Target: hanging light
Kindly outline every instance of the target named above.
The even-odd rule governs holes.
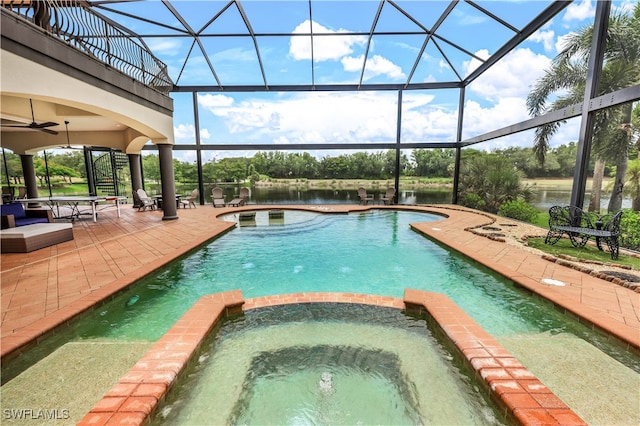
[[[67,141],[67,145],[65,146],[61,146],[58,148],[62,149],[77,150],[81,150],[84,148],[80,148],[71,146],[70,141],[70,136],[68,128],[68,126],[70,123],[71,122],[64,120],[66,132]]]
[[[2,148],[2,153],[4,165],[5,173],[7,181],[7,185],[11,188],[11,184],[9,176],[9,171],[7,163],[5,148],[3,146]]]
[[[70,140],[68,128],[69,121],[65,120],[65,124],[67,140],[67,144],[66,148],[69,149],[73,149],[70,144]]]
[[[44,150],[44,155],[46,174],[46,179],[48,188],[49,196],[50,197],[52,197],[52,191],[50,179],[50,174],[48,164],[47,152],[48,151]]]

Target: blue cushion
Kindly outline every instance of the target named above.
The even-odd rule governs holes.
[[[16,219],[15,222],[16,227],[20,226],[24,226],[32,224],[41,223],[48,223],[48,219],[47,218],[39,217],[24,217],[26,218]]]
[[[0,207],[0,215],[14,215],[15,220],[25,218],[26,214],[24,209],[21,203],[15,203],[3,204]]]

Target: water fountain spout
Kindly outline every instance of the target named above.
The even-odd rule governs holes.
[[[319,383],[319,387],[323,394],[328,394],[333,392],[333,385],[332,374],[328,372],[323,372]]]

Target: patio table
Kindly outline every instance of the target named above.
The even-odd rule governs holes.
[[[117,211],[117,216],[120,217],[120,206],[121,202],[126,202],[127,198],[123,196],[54,196],[50,197],[28,198],[14,200],[26,205],[31,204],[44,203],[51,209],[56,219],[69,219],[72,221],[79,218],[81,214],[92,214],[93,222],[97,222],[97,213],[102,210],[115,207]],[[85,212],[80,209],[80,204],[90,204],[90,212]],[[69,214],[62,214],[60,208],[61,204],[71,210]],[[107,205],[103,204],[102,208],[99,208],[100,203],[107,203]]]

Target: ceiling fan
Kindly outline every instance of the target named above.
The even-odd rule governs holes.
[[[82,147],[74,147],[70,145],[70,140],[69,135],[68,124],[70,124],[70,122],[66,120],[64,122],[65,124],[67,140],[67,145],[65,146],[61,146],[58,148],[63,149],[80,150],[84,150],[83,149]]]
[[[56,135],[58,134],[58,132],[47,128],[49,127],[53,127],[58,125],[58,123],[48,121],[50,122],[37,123],[35,120],[32,101],[33,100],[29,99],[31,111],[32,118],[32,122],[28,124],[15,125],[11,124],[3,124],[2,127],[25,128],[33,129],[34,130],[38,130],[49,134]]]

